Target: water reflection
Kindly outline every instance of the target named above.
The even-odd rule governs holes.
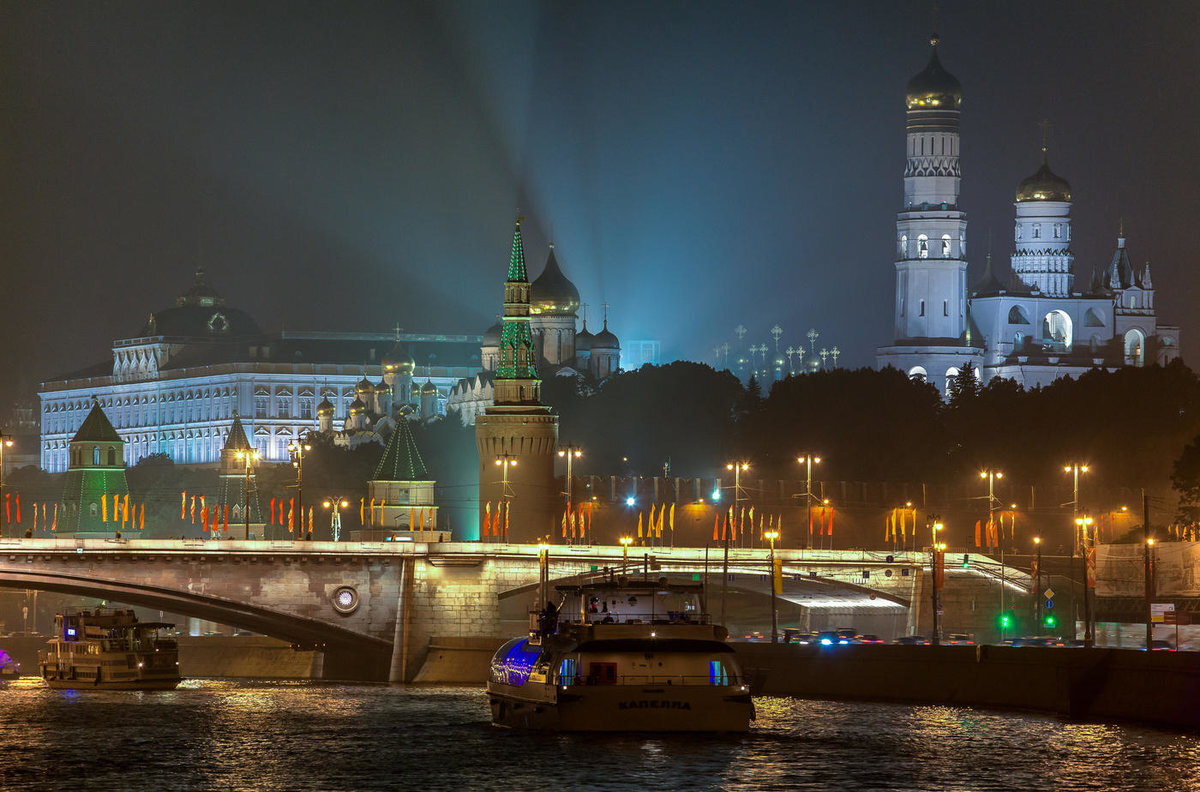
[[[45,789],[49,778],[65,789],[85,779],[88,790],[167,788],[253,790],[513,789],[800,790],[1200,790],[1200,737],[1115,725],[1063,723],[1049,718],[984,712],[952,707],[922,707],[766,698],[756,701],[759,717],[749,735],[643,735],[541,734],[493,729],[487,722],[487,702],[479,689],[187,680],[177,691],[150,693],[83,691],[73,695],[46,690],[35,678],[7,686],[0,728],[0,788],[7,790]]]

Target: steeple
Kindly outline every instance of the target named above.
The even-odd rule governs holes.
[[[530,285],[528,281],[520,225],[524,218],[518,218],[515,225],[507,279],[505,288],[503,326],[500,340],[495,382],[495,406],[540,406],[540,381],[536,368],[536,358],[530,324]]]

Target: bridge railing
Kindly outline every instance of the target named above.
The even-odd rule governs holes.
[[[716,676],[707,674],[697,675],[672,674],[620,675],[615,676],[585,675],[577,675],[573,677],[559,677],[558,684],[563,686],[640,685],[727,687],[746,685],[745,679],[729,673],[723,673]]]

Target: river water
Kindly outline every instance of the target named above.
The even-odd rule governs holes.
[[[189,680],[172,692],[49,691],[35,678],[25,678],[0,689],[0,790],[456,790],[858,790],[1200,790],[1200,735],[1112,725],[1063,723],[1051,718],[941,707],[828,702],[770,698],[756,699],[759,717],[749,734],[717,736],[576,735],[525,733],[491,728],[484,693],[479,689],[202,680]]]

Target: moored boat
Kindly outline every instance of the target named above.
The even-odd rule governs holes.
[[[56,615],[56,635],[40,653],[39,669],[43,680],[53,689],[128,689],[135,690],[174,689],[179,683],[178,643],[173,636],[163,635],[160,631],[173,628],[173,624],[158,622],[139,622],[133,611],[98,608],[94,610]]]
[[[0,680],[12,680],[20,677],[22,665],[4,651],[0,650]]]
[[[601,581],[556,586],[557,602],[550,601],[540,613],[531,614],[530,634],[507,642],[493,657],[487,690],[495,726],[576,731],[677,731],[736,732],[748,730],[754,711],[749,689],[724,628],[713,624],[702,609],[703,588],[700,584],[670,583],[666,579],[634,581],[613,575]]]

